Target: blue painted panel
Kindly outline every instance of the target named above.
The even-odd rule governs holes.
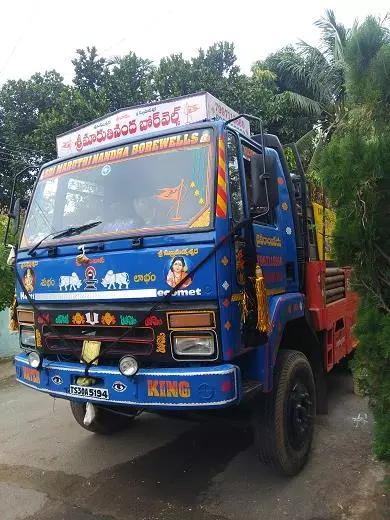
[[[179,244],[169,247],[152,247],[133,250],[105,251],[99,254],[88,254],[89,262],[85,265],[80,265],[77,260],[78,251],[68,255],[53,257],[18,259],[18,269],[25,285],[33,299],[38,302],[48,302],[63,303],[68,302],[145,301],[154,301],[166,294],[209,253],[214,244]],[[177,300],[207,300],[216,299],[215,260],[213,256],[172,297],[172,301]],[[17,283],[17,296],[19,302],[26,302],[26,297]],[[180,268],[177,272],[173,265],[175,259],[179,259]]]
[[[270,310],[271,332],[267,343],[262,347],[254,349],[250,354],[251,358],[249,363],[246,364],[248,377],[258,380],[264,385],[264,391],[272,391],[274,366],[283,332],[287,322],[304,317],[305,304],[304,297],[301,293],[289,293],[281,295],[276,295],[269,298],[270,306]]]

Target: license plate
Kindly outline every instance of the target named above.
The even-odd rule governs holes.
[[[89,340],[85,340],[83,343],[82,354],[82,362],[84,362],[88,363],[98,356],[100,352],[101,342],[99,341]],[[98,359],[97,359],[93,362],[94,366],[98,364]]]
[[[103,400],[109,400],[109,394],[108,389],[102,388],[86,387],[84,386],[70,385],[69,390],[69,394],[82,397],[86,397]]]

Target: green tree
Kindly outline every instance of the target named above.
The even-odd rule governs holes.
[[[155,87],[160,99],[166,99],[196,92],[193,86],[192,66],[190,61],[184,59],[181,53],[179,54],[172,54],[171,56],[162,58],[158,66],[155,71],[154,76]]]
[[[388,29],[379,21],[370,16],[360,26],[356,26],[345,44],[344,52],[347,116],[334,133],[322,156],[321,170],[328,193],[337,210],[337,221],[334,242],[340,263],[352,265],[354,269],[354,285],[361,297],[358,325],[356,329],[359,345],[353,364],[355,373],[363,377],[363,384],[369,396],[375,419],[375,450],[378,455],[390,458],[390,237],[389,233],[390,221],[389,203],[390,193],[390,75],[390,39]]]
[[[103,84],[109,104],[109,111],[117,110],[126,107],[153,101],[156,97],[153,85],[154,67],[151,60],[138,57],[135,53],[129,52],[126,56],[113,58],[108,64]]]
[[[35,74],[28,80],[8,81],[0,88],[0,184],[3,188],[0,192],[0,208],[4,208],[8,205],[14,174],[19,171],[27,165],[35,166],[41,164],[47,157],[39,142],[33,147],[28,136],[39,126],[40,116],[54,105],[65,88],[62,78],[56,71],[50,71],[43,74]],[[20,178],[17,187],[18,196],[24,195],[28,196],[32,181],[31,175],[27,169],[26,175]]]
[[[109,111],[109,102],[103,89],[93,90],[89,90],[87,94],[73,87],[66,87],[51,108],[42,113],[39,119],[39,125],[27,136],[26,141],[33,147],[40,148],[46,157],[53,159],[56,157],[56,136],[99,117],[105,114]]]
[[[103,85],[106,71],[106,59],[98,57],[97,49],[94,45],[93,47],[87,47],[86,50],[78,48],[76,52],[78,56],[74,59],[72,61],[74,68],[75,75],[73,81],[75,87],[82,92],[87,92],[91,90],[95,91]]]
[[[298,147],[305,156],[309,156],[307,162],[309,169],[316,167],[320,152],[345,115],[344,94],[344,73],[343,58],[345,45],[351,32],[336,21],[335,13],[331,10],[326,10],[325,15],[314,24],[320,29],[320,47],[316,48],[302,41],[296,48],[290,46],[270,56],[264,61],[264,65],[276,74],[282,97],[287,98],[295,106],[299,117],[306,117],[313,125],[297,142]]]
[[[0,287],[0,312],[11,305],[15,287],[15,278],[13,269],[6,264],[9,252],[9,249],[3,245],[4,238],[8,219],[5,215],[0,215],[0,276],[1,280]]]

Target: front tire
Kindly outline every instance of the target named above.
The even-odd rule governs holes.
[[[307,462],[313,437],[316,402],[315,383],[310,363],[303,353],[293,350],[280,350],[275,366],[273,391],[268,394],[263,394],[254,413],[254,436],[256,450],[261,461],[273,467],[281,473],[290,476],[296,475]]]
[[[90,425],[84,425],[84,419],[86,411],[86,403],[70,401],[70,405],[72,413],[77,423],[85,429],[91,432],[104,435],[112,434],[127,428],[134,418],[129,416],[121,415],[100,407],[95,407],[95,417]]]

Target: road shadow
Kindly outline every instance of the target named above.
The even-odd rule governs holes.
[[[223,472],[233,459],[252,444],[252,432],[247,429],[220,424],[202,423],[195,426],[171,442],[153,450],[144,455],[101,472],[85,483],[78,498],[83,507],[92,508],[100,513],[113,514],[119,518],[165,518],[182,518],[184,510],[186,518],[206,519],[224,518],[208,514],[199,502],[199,498],[209,487],[214,477]]]

